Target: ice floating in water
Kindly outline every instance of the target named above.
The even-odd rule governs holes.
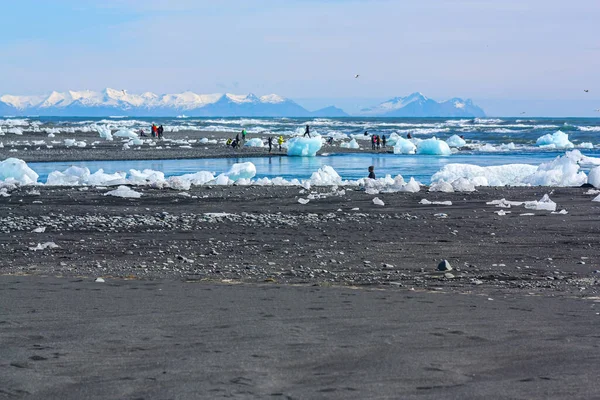
[[[258,138],[252,138],[244,143],[244,146],[249,147],[264,147],[264,143],[263,143],[262,139]]]
[[[29,168],[25,161],[15,158],[8,158],[0,163],[0,181],[15,181],[24,185],[36,183],[39,176],[36,172]]]
[[[426,139],[421,141],[417,143],[417,154],[439,155],[446,156],[453,154],[447,143],[434,137],[435,138]]]
[[[536,140],[536,145],[546,148],[560,149],[564,149],[573,148],[575,145],[568,140],[568,135],[563,132],[559,130],[553,134],[547,134],[540,137]]]
[[[298,203],[305,205],[305,204],[309,203],[310,200],[309,199],[299,198],[298,201]]]
[[[291,139],[286,142],[287,148],[287,155],[292,156],[308,156],[312,157],[316,156],[316,153],[321,149],[322,145],[322,141],[320,135],[312,138],[296,137]]]
[[[403,138],[398,136],[395,140],[393,147],[394,154],[415,154],[417,147],[412,141]]]
[[[346,142],[340,144],[340,147],[345,148],[355,149],[359,149],[360,147],[357,142],[356,139],[353,138],[351,141],[346,143]]]
[[[119,186],[117,189],[107,192],[103,195],[107,196],[108,195],[117,197],[128,198],[140,198],[142,194],[133,190],[127,186]]]
[[[453,147],[458,148],[462,147],[466,145],[466,141],[459,136],[457,135],[452,135],[449,139],[445,140],[449,147]]]

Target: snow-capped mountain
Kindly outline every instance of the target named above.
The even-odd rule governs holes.
[[[184,93],[159,95],[149,92],[138,94],[132,94],[126,91],[107,88],[101,92],[85,90],[81,91],[53,92],[46,96],[21,96],[5,95],[0,97],[0,115],[80,116],[94,117],[99,116],[174,116],[184,113],[189,116],[206,117],[222,116],[277,117],[309,117],[313,114],[291,100],[274,94],[258,97],[253,94],[244,95],[226,94],[197,94],[189,91]],[[339,111],[335,109],[336,117]]]
[[[396,97],[382,103],[374,107],[362,109],[360,115],[368,116],[387,117],[484,117],[485,113],[481,108],[477,106],[469,99],[465,100],[458,98],[453,98],[446,101],[440,102],[430,99],[418,92],[402,97]]]

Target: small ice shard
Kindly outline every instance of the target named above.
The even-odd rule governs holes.
[[[117,197],[128,198],[140,198],[142,194],[133,190],[127,186],[119,186],[117,189],[107,192],[103,195],[107,196],[108,195]]]
[[[309,203],[310,200],[309,199],[299,198],[298,201],[298,203],[305,205],[305,204]]]
[[[42,250],[48,248],[52,249],[60,247],[53,242],[46,242],[41,244],[38,243],[37,246],[33,247],[29,247],[29,250],[33,251]]]
[[[451,206],[453,203],[450,201],[430,201],[426,199],[422,199],[419,203],[419,204],[426,205],[444,205]]]
[[[447,218],[448,216],[447,214],[443,213],[438,213],[434,214],[434,217],[441,218]]]
[[[95,282],[98,283],[104,283],[105,281],[103,278],[99,277],[97,278],[96,278]]]
[[[505,211],[501,209],[502,210],[500,210],[494,212],[500,216],[504,216],[508,214],[509,213],[511,213],[511,211]]]
[[[376,198],[373,199],[373,203],[376,205],[383,206],[386,204],[383,201],[376,197]]]
[[[46,227],[39,227],[34,229],[33,228],[32,233],[44,233],[46,229]]]

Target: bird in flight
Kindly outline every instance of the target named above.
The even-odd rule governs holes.
[[[524,112],[519,113],[522,115],[526,113]]]
[[[357,74],[356,73],[355,78],[359,78],[359,76],[361,75]]]
[[[597,109],[594,111],[599,112],[600,112],[600,109]]]
[[[126,90],[124,88],[122,91],[124,95],[126,94]]]
[[[588,89],[584,89],[584,92],[588,93],[590,91]]]

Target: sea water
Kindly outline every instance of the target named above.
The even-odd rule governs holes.
[[[429,177],[448,163],[464,163],[484,166],[522,163],[537,165],[564,153],[563,149],[548,149],[536,145],[537,138],[560,131],[566,133],[576,148],[583,143],[591,143],[595,148],[581,150],[583,154],[594,157],[600,156],[600,118],[407,118],[358,118],[354,117],[338,118],[98,118],[34,117],[28,118],[0,118],[0,125],[6,133],[8,127],[18,127],[26,131],[34,129],[42,135],[48,132],[56,133],[56,139],[77,138],[77,131],[88,129],[96,125],[103,125],[114,130],[122,128],[149,130],[151,123],[163,124],[168,139],[170,132],[179,131],[178,137],[187,137],[192,140],[210,136],[210,132],[229,132],[232,136],[244,129],[252,135],[265,138],[270,135],[283,135],[287,137],[304,133],[304,125],[310,125],[314,134],[335,137],[338,142],[355,138],[362,149],[370,147],[369,135],[376,134],[390,136],[393,132],[405,138],[408,134],[417,139],[435,138],[446,139],[454,135],[463,136],[471,148],[445,157],[424,155],[362,154],[335,155],[335,147],[322,149],[331,152],[331,156],[305,157],[268,157],[216,159],[48,163],[28,163],[40,175],[43,182],[48,173],[55,170],[63,170],[72,165],[86,166],[93,172],[101,168],[108,172],[150,169],[162,171],[168,176],[205,170],[217,173],[225,172],[233,163],[251,161],[257,166],[257,177],[307,178],[322,165],[331,165],[345,179],[356,179],[365,176],[368,165],[373,165],[378,176],[400,174],[406,177],[414,177],[424,183],[429,183]],[[19,138],[7,132],[0,140],[5,142]],[[515,146],[501,146],[510,142]]]

